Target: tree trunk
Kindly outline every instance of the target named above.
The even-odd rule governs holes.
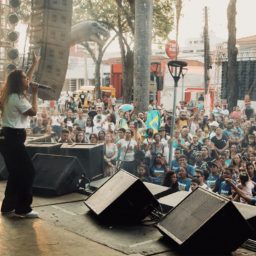
[[[228,21],[228,61],[227,82],[227,92],[228,90],[227,98],[229,111],[233,111],[233,106],[234,108],[237,104],[238,96],[237,75],[237,57],[238,51],[236,45],[236,0],[230,0],[227,11]]]
[[[149,101],[149,94],[150,72],[151,44],[152,36],[152,22],[153,8],[153,4],[152,0],[135,0],[135,35],[134,58],[134,103],[136,104],[138,112],[146,111],[148,107]]]
[[[128,50],[124,58],[122,58],[123,74],[123,82],[122,86],[123,94],[123,103],[132,103],[130,102],[134,99],[132,98],[133,92],[133,70],[134,72],[133,65],[133,60],[134,56],[133,51],[129,50]]]
[[[101,87],[101,76],[100,71],[101,63],[102,59],[97,59],[97,61],[95,63],[95,94],[96,98],[101,98],[100,85]]]
[[[118,33],[117,31],[119,43],[121,51],[122,66],[123,70],[122,69],[123,81],[122,87],[123,97],[123,103],[130,103],[132,100],[133,79],[133,52],[130,47],[125,37],[125,33],[123,31],[121,19],[121,13],[120,5],[118,5],[118,17],[117,15],[118,21]]]
[[[95,53],[92,49],[91,49],[89,44],[87,43],[89,42],[84,42],[82,45],[86,48],[93,60],[95,65],[94,71],[94,75],[95,83],[94,82],[95,88],[95,94],[96,98],[101,98],[100,85],[101,87],[101,75],[100,71],[101,69],[101,65],[104,53],[103,46],[98,44],[97,43],[98,51],[97,57]]]
[[[98,54],[97,58],[95,62],[95,94],[96,98],[101,98],[101,93],[100,89],[101,83],[101,65],[104,53],[103,48],[102,46],[98,44]]]

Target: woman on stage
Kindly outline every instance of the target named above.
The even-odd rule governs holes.
[[[37,115],[37,99],[38,85],[35,83],[30,84],[34,70],[40,59],[34,53],[32,65],[26,74],[21,70],[13,70],[8,76],[5,84],[1,92],[0,101],[0,108],[2,112],[2,131],[1,152],[4,158],[9,175],[6,187],[4,200],[3,200],[1,208],[1,213],[5,215],[13,213],[17,216],[27,218],[37,218],[38,214],[31,209],[32,199],[32,186],[35,173],[33,165],[29,156],[26,151],[24,143],[26,139],[26,129],[28,126],[28,117]],[[30,103],[28,99],[28,88],[31,87],[31,96],[32,102]]]

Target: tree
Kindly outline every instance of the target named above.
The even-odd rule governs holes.
[[[17,12],[19,15],[19,16],[23,22],[29,24],[30,22],[31,8],[32,0],[25,0],[21,1],[20,9],[19,7],[17,11]]]
[[[135,11],[134,0],[74,0],[73,9],[73,17],[74,23],[83,19],[93,19],[103,23],[117,35],[121,52],[121,58],[123,70],[123,94],[124,102],[130,102],[132,98],[133,80],[133,55],[134,27]],[[172,4],[176,0],[159,0],[154,2],[153,9],[153,29],[152,29],[155,40],[165,40],[172,29],[173,23],[173,13]]]
[[[134,58],[134,101],[136,104],[138,112],[146,111],[149,103],[149,91],[150,73],[149,69],[150,65],[152,33],[152,0],[135,0],[135,35]]]
[[[114,33],[113,37],[118,37],[118,39],[121,51],[121,58],[123,70],[123,88],[124,102],[129,102],[131,101],[133,85],[133,53],[135,9],[134,4],[135,0],[73,0],[73,15],[72,17],[73,25],[79,21],[92,19],[105,24]],[[153,7],[153,24],[152,28],[153,36],[156,41],[161,41],[166,40],[173,26],[173,3],[177,0],[155,0]],[[31,0],[24,0],[22,3],[22,16],[27,17],[30,11]],[[101,63],[100,57],[97,63]],[[104,50],[107,45],[102,50],[104,55]],[[97,51],[100,53],[100,49]]]
[[[179,31],[179,23],[181,14],[182,6],[182,0],[176,0],[176,41],[178,45]],[[176,50],[177,52],[177,47]]]
[[[115,38],[116,37],[113,37],[104,45],[97,43],[97,53],[96,55],[92,48],[91,48],[89,43],[87,42],[82,43],[82,44],[86,49],[89,53],[94,62],[95,66],[94,72],[95,76],[95,80],[96,96],[97,98],[101,98],[100,85],[101,87],[101,78],[100,69],[103,57],[106,50],[110,44]]]
[[[234,108],[237,104],[238,97],[237,76],[237,58],[238,50],[236,46],[236,0],[230,0],[227,10],[228,24],[228,61],[227,82],[227,89],[228,93],[227,98],[229,111],[233,111],[233,106]]]

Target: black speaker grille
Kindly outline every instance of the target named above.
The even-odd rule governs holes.
[[[170,236],[175,238],[176,242],[180,244],[184,242],[207,221],[227,203],[227,200],[221,198],[207,192],[198,190],[197,193],[193,193],[191,194],[175,208],[168,214],[168,218],[165,218],[161,223],[167,230],[171,230]],[[212,198],[209,201],[209,195]]]
[[[256,61],[254,60],[250,60],[246,61],[238,61],[237,64],[237,78],[238,96],[238,100],[244,100],[245,93],[246,94],[250,94],[250,98],[255,101],[256,99],[256,90],[254,89],[256,85],[255,68],[256,70]],[[222,72],[221,93],[221,97],[222,99],[226,99],[228,94],[229,89],[228,86],[228,80],[227,76],[228,70],[228,62],[222,62]]]
[[[51,196],[54,195],[60,195],[69,193],[74,192],[77,188],[78,182],[83,172],[83,170],[76,157],[68,156],[55,155],[43,154],[36,154],[33,158],[33,163],[36,173],[33,185],[33,190],[38,194]]]

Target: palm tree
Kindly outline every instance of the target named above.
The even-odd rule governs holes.
[[[237,105],[238,96],[237,75],[237,58],[238,50],[236,46],[236,0],[230,0],[227,10],[228,24],[228,61],[227,82],[227,91],[228,93],[227,98],[229,111],[232,111],[235,106]]]
[[[178,45],[179,29],[179,23],[181,14],[182,6],[182,0],[176,0],[176,42]],[[178,47],[176,47],[176,52],[177,50],[178,52]],[[176,53],[176,59],[177,57],[177,52]]]
[[[152,37],[152,28],[153,0],[135,0],[135,34],[134,57],[134,101],[137,107],[137,111],[146,111],[149,103],[149,93],[150,71],[151,45]]]

